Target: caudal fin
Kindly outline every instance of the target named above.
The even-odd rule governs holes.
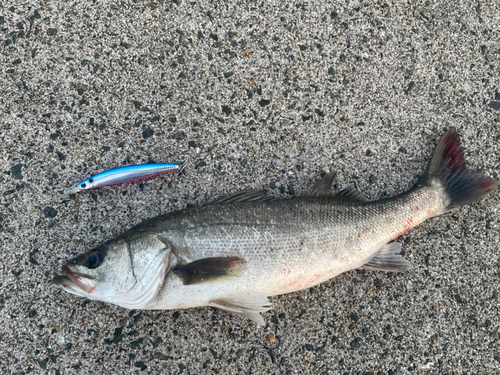
[[[447,211],[468,204],[477,200],[496,189],[499,185],[499,181],[494,180],[466,168],[463,149],[460,145],[460,137],[453,129],[449,129],[446,133],[436,148],[433,156],[428,166],[424,180],[427,181],[438,178],[445,188],[450,200],[446,208]]]

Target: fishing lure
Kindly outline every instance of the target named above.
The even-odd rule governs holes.
[[[142,164],[140,165],[131,165],[108,170],[93,176],[81,182],[75,187],[66,192],[66,195],[88,190],[139,180],[144,179],[168,172],[182,170],[184,165],[174,164]]]

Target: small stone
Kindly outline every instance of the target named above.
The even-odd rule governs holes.
[[[259,105],[262,107],[269,105],[271,101],[270,100],[262,99],[259,101]]]
[[[28,317],[31,318],[35,317],[37,315],[37,311],[34,309],[32,310],[28,313]]]
[[[360,346],[360,340],[359,338],[355,338],[355,339],[351,341],[350,346],[353,348],[359,348]]]
[[[48,358],[47,358],[43,360],[38,362],[39,366],[43,369],[46,370],[48,361]]]
[[[19,163],[12,167],[11,167],[10,171],[13,177],[20,180],[21,178],[22,180],[23,176],[21,172],[22,166],[23,165]]]
[[[373,156],[373,152],[369,149],[367,149],[365,153],[366,156]]]
[[[110,147],[108,146],[102,146],[102,150],[105,152],[106,152],[110,151]]]
[[[376,176],[372,174],[372,175],[369,176],[369,182],[371,183],[375,183],[377,180]]]
[[[275,338],[273,334],[269,334],[267,337],[270,342],[274,342]]]
[[[188,144],[188,146],[192,148],[196,148],[197,146],[195,141],[189,141]]]
[[[57,34],[58,30],[55,28],[49,28],[47,31],[47,35],[50,36],[55,36]]]
[[[139,338],[138,340],[131,342],[131,344],[130,344],[132,349],[135,349],[141,345],[144,339],[143,338]]]
[[[170,358],[166,355],[161,353],[155,353],[154,355],[156,359],[161,360],[167,360]]]
[[[359,126],[363,126],[366,124],[363,122],[359,122],[355,125]]]
[[[246,166],[247,162],[247,159],[242,159],[240,162],[240,163],[242,166]]]
[[[430,264],[430,254],[427,254],[424,259],[425,259],[425,263],[428,268]]]
[[[50,206],[48,206],[44,208],[43,211],[45,217],[52,218],[56,216],[57,215],[57,211],[52,207]]]
[[[143,363],[145,362],[139,361],[137,362],[135,362],[135,367],[141,368],[141,371],[143,371],[147,369],[147,366]]]
[[[138,313],[134,318],[134,323],[136,323],[141,319],[142,315],[142,311]]]
[[[175,132],[172,136],[172,138],[177,140],[181,140],[185,138],[186,138],[186,134],[182,131],[177,131],[179,132]]]
[[[496,110],[500,110],[500,102],[498,101],[489,101],[491,102],[487,105],[491,108]]]
[[[228,106],[222,106],[222,112],[228,116],[231,115],[232,111],[231,110]]]
[[[334,19],[338,17],[338,13],[334,11],[332,11],[330,15],[332,20],[333,19]]]
[[[225,78],[229,78],[234,75],[234,72],[230,71],[225,73],[224,72],[224,76]]]
[[[383,286],[383,282],[379,279],[378,278],[374,280],[374,284],[377,288],[381,288]]]
[[[407,153],[407,150],[403,147],[401,147],[397,150],[401,153],[407,154],[405,153]]]
[[[335,71],[333,67],[329,67],[328,70],[328,75],[335,75],[336,72]]]
[[[154,132],[152,129],[148,128],[144,130],[142,134],[143,138],[145,139],[149,138],[153,136]]]
[[[60,161],[66,160],[64,159],[66,158],[65,155],[58,151],[56,151],[56,155],[57,155]]]
[[[323,117],[325,116],[324,112],[318,109],[315,109],[315,112],[318,116]]]
[[[305,347],[307,351],[314,351],[314,347],[310,344],[306,344]]]
[[[205,161],[201,161],[195,165],[195,169],[197,169],[201,167],[207,166],[207,163]]]
[[[408,88],[404,91],[407,93],[413,89],[415,85],[415,82],[413,81],[411,81],[408,86]]]

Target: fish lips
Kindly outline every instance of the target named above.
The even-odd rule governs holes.
[[[64,266],[63,269],[64,276],[58,275],[53,278],[53,283],[60,286],[67,291],[71,293],[78,294],[82,294],[78,291],[82,291],[90,295],[95,289],[96,283],[92,276],[75,273],[70,270],[68,266]]]

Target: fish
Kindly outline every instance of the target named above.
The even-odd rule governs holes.
[[[391,272],[409,270],[413,266],[401,254],[401,244],[394,240],[425,220],[474,202],[497,188],[500,182],[467,169],[458,133],[450,128],[438,144],[424,174],[410,190],[395,196],[370,202],[356,187],[350,187],[337,193],[331,192],[336,173],[329,172],[306,193],[291,199],[273,199],[263,191],[243,192],[215,200],[211,203],[166,214],[147,220],[118,236],[68,261],[62,268],[63,275],[54,276],[53,283],[72,294],[118,305],[130,309],[160,310],[181,309],[210,306],[248,318],[262,326],[266,324],[261,314],[272,307],[269,297],[298,291],[315,286],[347,271],[361,269]]]
[[[148,178],[168,172],[182,170],[183,165],[175,164],[140,164],[120,167],[105,171],[90,177],[80,183],[75,187],[67,191],[64,195],[74,194],[83,191],[100,188],[102,187],[125,183]]]

